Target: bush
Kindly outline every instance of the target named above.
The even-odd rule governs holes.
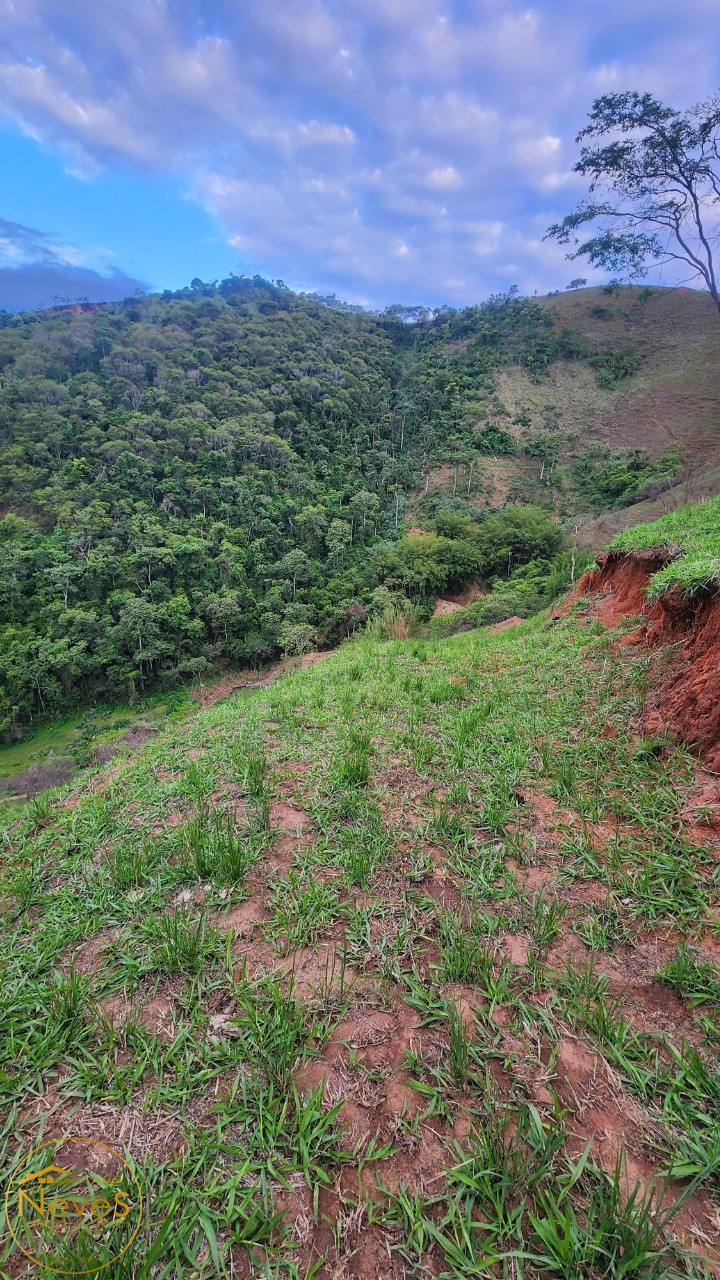
[[[459,614],[453,615],[452,630],[457,630],[490,625],[514,616],[529,617],[546,607],[570,587],[573,568],[572,552],[564,551],[552,560],[537,559],[515,569],[508,579],[495,579],[491,593],[475,601]],[[575,553],[575,581],[594,559],[588,553]]]
[[[597,509],[628,506],[666,488],[677,476],[681,465],[676,453],[669,453],[653,460],[642,449],[615,456],[607,446],[594,446],[581,458],[574,459],[569,468],[573,483],[578,493]]]
[[[510,455],[515,453],[515,441],[507,432],[496,424],[488,423],[480,431],[476,437],[475,443],[479,451],[483,453],[490,453],[494,455]]]
[[[510,617],[517,616],[523,617],[529,616],[528,603],[520,594],[510,591],[490,594],[482,599],[474,602],[464,612],[464,620],[475,627],[490,625],[503,621]]]
[[[507,507],[482,521],[471,538],[481,555],[484,577],[491,577],[503,573],[507,575],[513,566],[524,565],[538,558],[550,559],[561,551],[565,543],[565,534],[551,514],[535,506],[516,505]]]
[[[638,357],[630,350],[615,350],[611,349],[597,354],[590,359],[590,363],[595,371],[596,381],[601,388],[612,389],[620,382],[635,373],[639,364]]]

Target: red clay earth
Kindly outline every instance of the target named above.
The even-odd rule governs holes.
[[[639,630],[627,639],[648,646],[672,645],[676,647],[647,702],[644,714],[644,729],[655,734],[669,728],[676,737],[698,752],[709,771],[720,772],[720,592],[703,591],[690,598],[672,590],[656,602],[649,603],[645,595],[650,578],[672,558],[667,552],[656,549],[628,555],[611,551],[602,553],[597,560],[598,567],[584,575],[563,610],[582,597],[601,596],[593,605],[595,614],[605,625],[612,626],[625,617],[639,614],[642,620]]]
[[[523,619],[516,615],[514,615],[509,618],[495,624],[491,627],[491,631],[493,634],[504,631],[522,623]]]

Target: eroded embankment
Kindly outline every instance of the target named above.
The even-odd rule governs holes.
[[[720,772],[720,592],[702,591],[691,597],[672,589],[656,601],[648,602],[646,593],[651,577],[674,557],[667,550],[654,549],[638,553],[604,552],[598,558],[597,567],[583,576],[571,598],[599,597],[593,604],[599,620],[611,627],[625,617],[641,615],[641,628],[627,639],[652,647],[669,644],[678,646],[659,676],[648,699],[644,714],[644,728],[653,734],[668,728],[680,739],[699,752],[707,768]]]

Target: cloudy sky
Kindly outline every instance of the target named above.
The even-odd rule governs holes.
[[[710,95],[720,86],[719,0],[604,0],[603,5],[575,0],[540,0],[529,6],[501,0],[104,0],[0,0],[0,150],[5,179],[0,210],[0,307],[34,306],[58,296],[119,297],[142,287],[165,288],[242,271],[282,278],[293,287],[330,292],[361,304],[471,302],[516,282],[523,293],[563,287],[579,270],[542,237],[548,223],[571,208],[584,189],[571,172],[576,152],[573,139],[595,97],[610,90],[645,89],[681,108]]]

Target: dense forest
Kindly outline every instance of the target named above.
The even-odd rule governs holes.
[[[553,361],[588,357],[571,333],[557,331],[542,304],[510,294],[462,311],[391,308],[379,316],[328,299],[294,294],[279,282],[233,277],[218,286],[195,281],[187,290],[94,307],[78,305],[0,317],[1,558],[0,563],[0,735],[11,736],[31,720],[93,699],[112,698],[199,677],[218,663],[248,664],[338,641],[373,613],[408,599],[423,608],[438,591],[496,577],[538,582],[563,553],[564,535],[551,510],[515,502],[498,511],[473,508],[459,499],[427,514],[425,535],[405,536],[404,503],[432,464],[511,452],[518,446],[497,408],[496,371],[505,362],[520,363],[539,378]],[[576,487],[602,506],[635,494],[655,467],[640,454],[620,459],[595,453],[581,460]],[[609,354],[597,366],[598,377],[627,377],[632,363]]]

